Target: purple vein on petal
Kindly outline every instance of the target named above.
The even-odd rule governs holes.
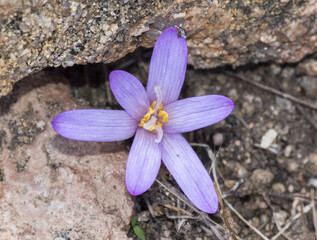
[[[165,134],[161,145],[162,155],[162,160],[165,165],[187,197],[191,200],[194,205],[201,210],[208,213],[215,213],[218,208],[218,199],[211,179],[207,171],[194,151],[184,137],[180,134]]]
[[[149,101],[148,94],[139,80],[131,74],[127,72],[119,70],[111,72],[109,77],[110,79],[110,86],[113,93],[115,97],[121,106],[134,118],[138,121],[143,118],[144,114],[148,111]]]
[[[66,138],[77,140],[86,141],[104,142],[113,141],[119,141],[127,139],[133,136],[135,132],[137,127],[137,123],[126,111],[122,110],[106,110],[86,109],[81,110],[72,110],[61,113],[56,116],[52,121],[52,126],[55,131],[62,136]]]
[[[138,128],[128,157],[126,168],[126,185],[129,192],[133,195],[138,195],[143,193],[150,188],[155,180],[159,170],[161,163],[161,152],[159,146],[155,141],[156,135],[142,128]]]
[[[165,30],[159,37],[156,42],[153,52],[150,64],[148,81],[147,88],[151,102],[156,100],[156,95],[154,89],[157,84],[161,87],[163,98],[163,105],[170,103],[177,100],[184,82],[187,63],[187,57],[188,53],[187,46],[185,38],[178,37],[177,30],[174,26]]]
[[[163,128],[165,132],[170,133],[183,132],[187,132],[191,131],[214,124],[224,119],[233,111],[234,107],[234,103],[228,98],[223,96],[217,95],[208,95],[204,96],[200,96],[196,97],[188,98],[174,102],[164,107],[164,109],[168,114],[169,120],[164,124]]]

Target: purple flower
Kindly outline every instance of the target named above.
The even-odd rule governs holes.
[[[135,136],[127,161],[126,170],[126,185],[129,192],[133,195],[140,195],[150,188],[157,176],[162,161],[187,196],[197,208],[208,213],[215,213],[218,208],[218,199],[210,176],[194,151],[181,133],[191,131],[217,123],[227,117],[233,110],[234,104],[231,100],[223,96],[213,95],[194,97],[178,100],[185,76],[188,54],[186,40],[178,36],[176,27],[171,27],[164,31],[156,41],[150,65],[147,87],[146,91],[140,81],[128,72],[118,70],[110,73],[110,86],[115,97],[124,110],[99,110],[91,109],[66,111],[56,116],[52,121],[52,125],[55,131],[64,137],[77,140],[102,142],[113,141],[120,141]]]

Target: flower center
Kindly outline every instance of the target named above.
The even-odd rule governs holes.
[[[157,98],[157,100],[152,103],[148,111],[141,120],[138,126],[142,127],[146,130],[150,131],[154,133],[157,133],[157,137],[155,140],[156,143],[159,143],[162,139],[163,135],[163,131],[162,129],[163,123],[167,122],[168,120],[168,113],[165,111],[161,109],[163,109],[162,100],[162,94],[161,89],[159,86],[155,86],[155,88],[154,88]]]

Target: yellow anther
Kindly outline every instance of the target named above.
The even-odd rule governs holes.
[[[152,107],[151,108],[150,106],[148,111],[144,116],[142,120],[141,118],[140,124],[139,122],[138,126],[143,127],[144,123],[148,122],[148,121],[151,117],[152,114],[155,113],[155,112]]]
[[[156,101],[154,101],[151,105],[152,106],[150,106],[153,110],[156,104]]]
[[[159,110],[158,117],[162,118],[162,121],[163,123],[168,121],[168,113],[165,111],[161,110],[160,112]]]
[[[144,123],[144,118],[143,118],[138,125],[138,126],[143,127]]]
[[[168,121],[168,114],[166,111],[160,110],[163,109],[163,105],[161,103],[159,107],[156,106],[157,102],[158,101],[154,101],[149,108],[148,111],[141,120],[138,125],[138,126],[142,127],[147,130],[153,133],[158,133],[158,135],[163,134],[162,131],[162,127],[163,123]]]
[[[154,109],[157,102],[158,101],[154,101],[151,105],[150,107],[153,109]],[[160,110],[164,107],[163,106],[161,103],[158,109],[159,110]]]

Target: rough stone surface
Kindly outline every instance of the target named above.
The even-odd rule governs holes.
[[[317,45],[317,23],[316,19],[317,9],[316,0],[294,0],[272,1],[267,0],[245,1],[216,0],[212,1],[184,1],[180,0],[170,1],[129,1],[125,0],[107,1],[101,1],[39,0],[35,1],[7,0],[0,0],[0,96],[5,95],[11,91],[14,82],[32,73],[49,66],[56,67],[61,65],[65,67],[80,64],[103,62],[112,62],[135,50],[138,46],[152,47],[156,39],[163,30],[171,26],[183,26],[187,31],[189,51],[189,63],[200,68],[210,68],[227,64],[235,66],[266,61],[275,61],[281,63],[298,61],[306,55],[316,51]]]
[[[64,110],[79,108],[69,95],[70,90],[66,84],[62,81],[55,83],[50,76],[57,77],[53,72],[47,73],[42,71],[31,78],[30,77],[19,83],[14,93],[6,96],[0,104],[0,223],[0,239],[121,239],[128,239],[126,235],[133,210],[133,200],[126,190],[124,178],[125,166],[127,155],[120,143],[92,143],[67,140],[57,135],[50,126],[51,117]]]

